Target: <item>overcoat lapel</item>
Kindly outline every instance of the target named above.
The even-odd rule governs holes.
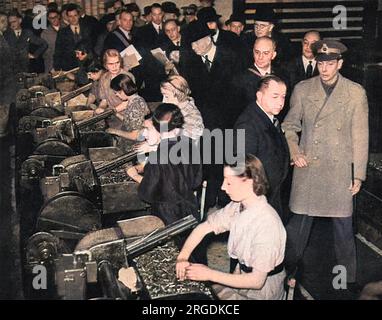
[[[321,120],[337,112],[343,112],[344,110],[343,109],[349,101],[349,96],[344,95],[346,92],[345,83],[342,76],[340,74],[339,77],[338,82],[337,84],[321,109],[318,114],[316,120],[317,121]],[[321,87],[323,86],[320,83]]]

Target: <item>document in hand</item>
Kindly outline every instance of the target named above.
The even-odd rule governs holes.
[[[173,63],[167,58],[165,51],[164,52],[161,48],[158,48],[151,50],[152,55],[162,64],[165,66],[171,64],[169,63]],[[173,73],[175,74],[179,74],[174,65],[172,64],[171,68]]]
[[[139,66],[139,62],[142,58],[142,57],[133,45],[130,45],[120,53],[123,59],[125,68],[129,69],[129,70],[137,66]]]

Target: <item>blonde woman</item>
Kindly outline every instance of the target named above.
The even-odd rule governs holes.
[[[163,96],[163,102],[168,103],[172,103],[179,107],[184,118],[183,133],[186,136],[194,140],[198,140],[202,136],[204,128],[203,120],[199,110],[195,105],[194,99],[190,95],[191,91],[187,82],[184,78],[178,75],[172,75],[165,81],[161,83],[161,92]]]

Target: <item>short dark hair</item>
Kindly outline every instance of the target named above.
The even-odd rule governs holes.
[[[55,14],[60,15],[60,11],[59,13],[58,9],[52,8],[47,11],[47,16],[49,16],[49,14],[53,13],[57,13]]]
[[[164,131],[162,130],[170,131],[176,128],[182,128],[184,122],[184,118],[182,114],[180,109],[176,105],[169,103],[161,103],[155,110],[153,114],[152,119],[153,125],[158,132]],[[167,115],[171,116],[168,122],[166,127],[161,126],[161,123]]]
[[[120,74],[111,80],[110,87],[115,91],[121,91],[121,90],[128,96],[130,96],[134,94],[138,91],[137,87],[133,80],[128,75],[124,74]]]
[[[125,5],[125,8],[131,12],[139,12],[140,14],[140,9],[136,3],[132,2],[133,3],[129,3]]]
[[[73,3],[71,3],[66,7],[66,11],[68,14],[68,12],[76,10],[78,14],[79,12],[80,14],[80,10],[77,4]]]
[[[92,50],[88,41],[84,40],[80,40],[75,46],[74,52],[75,51],[80,51],[84,53],[88,54],[92,52]]]
[[[149,14],[150,14],[151,10],[151,4],[150,6],[146,6],[144,7],[144,11],[143,16],[145,16]]]
[[[14,9],[10,11],[8,15],[8,19],[10,17],[12,17],[22,18],[22,15],[15,9]]]
[[[103,70],[103,66],[102,65],[99,61],[98,59],[93,59],[86,67],[86,71],[87,73],[90,72],[92,73],[97,72]]]
[[[286,82],[282,79],[279,77],[275,75],[268,75],[262,78],[261,78],[257,85],[257,91],[260,91],[264,89],[268,88],[271,81],[274,81],[278,83],[282,83],[282,84],[286,85]]]
[[[158,8],[162,10],[163,10],[161,4],[157,3],[153,3],[150,8],[150,12],[152,12],[153,9]]]
[[[168,24],[172,22],[176,24],[178,26],[180,26],[180,24],[178,20],[176,19],[170,19],[166,20],[163,24],[163,31],[167,25]]]
[[[253,189],[254,193],[258,196],[265,195],[269,188],[269,184],[262,162],[255,156],[251,154],[247,154],[245,157],[245,162],[238,163],[225,165],[229,167],[234,171],[238,171],[238,177],[248,178],[253,180]]]
[[[58,4],[55,2],[51,2],[47,4],[47,9],[48,11],[55,10],[58,12]]]
[[[127,9],[128,8],[121,8],[123,9],[118,9],[119,13],[118,11],[119,16],[122,16],[123,13],[131,15],[133,17],[132,11]]]

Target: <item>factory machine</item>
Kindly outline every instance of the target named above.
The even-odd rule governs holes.
[[[154,216],[144,216],[136,218],[120,221],[114,227],[90,232],[80,240],[72,253],[61,243],[59,238],[48,232],[39,232],[30,237],[27,244],[25,257],[26,291],[30,298],[43,298],[72,300],[99,299],[136,300],[159,299],[189,299],[208,300],[216,298],[213,291],[208,283],[187,280],[179,281],[176,277],[175,270],[176,258],[179,252],[172,239],[176,236],[196,226],[197,220],[192,216],[188,216],[167,226],[158,218]],[[45,290],[36,289],[36,270],[41,270],[42,267],[45,271],[47,285]]]

